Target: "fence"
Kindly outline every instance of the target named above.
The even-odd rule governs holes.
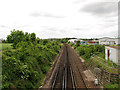
[[[96,62],[95,64],[91,59],[90,63],[91,64],[89,64],[85,62],[82,63],[84,68],[85,69],[89,68],[91,71],[99,81],[100,84],[104,84],[113,83],[118,83],[119,81],[119,74],[117,74],[111,73],[106,71],[101,68],[97,68]],[[95,70],[96,68],[97,72]],[[99,70],[99,71],[98,72],[98,70]]]

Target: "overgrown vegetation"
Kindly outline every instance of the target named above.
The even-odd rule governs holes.
[[[118,86],[119,88],[118,84],[105,84],[105,86],[104,84],[105,88],[115,88],[115,90],[119,90]]]
[[[13,30],[9,36],[8,34],[7,41],[7,42],[12,43],[13,43],[13,50],[12,48],[7,50],[3,50],[2,53],[2,88],[15,88],[20,89],[20,88],[24,89],[33,88],[37,88],[43,83],[41,83],[47,73],[52,65],[53,61],[58,53],[59,53],[61,46],[62,45],[58,42],[56,41],[52,41],[45,39],[46,40],[42,40],[38,38],[36,38],[36,34],[34,33],[31,34],[22,32],[22,31],[17,30]]]
[[[85,60],[87,60],[85,61],[89,63],[92,62],[89,60],[93,60],[91,61],[93,62],[99,67],[100,67],[109,72],[114,73],[118,73],[118,65],[113,62],[110,60],[105,60],[105,46],[101,45],[81,45],[77,47],[76,43],[75,45],[73,45],[74,48],[81,57]]]
[[[90,58],[92,61],[93,62],[98,66],[107,71],[111,73],[115,73],[118,74],[118,65],[113,62],[110,60],[106,60],[100,57],[96,56],[93,56]]]
[[[90,57],[95,54],[96,55],[97,55],[103,58],[105,57],[104,48],[105,50],[104,46],[100,45],[81,45],[77,47],[75,46],[77,45],[72,46],[75,48],[79,55],[83,57],[88,63],[90,58]]]
[[[77,44],[68,43],[70,44],[68,45],[71,45],[76,51],[88,64],[92,63],[96,64],[97,67],[100,67],[105,70],[111,73],[118,74],[118,65],[113,62],[110,60],[105,60],[105,46],[103,45],[81,45],[77,46]],[[112,83],[103,85],[107,88],[118,88],[118,83],[116,82]]]

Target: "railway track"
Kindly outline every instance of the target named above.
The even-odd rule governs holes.
[[[53,82],[51,88],[53,90],[57,88],[61,88],[61,89],[65,87],[66,83],[65,85],[65,76],[64,78],[65,74],[65,65],[66,57],[65,59],[66,54],[65,49],[66,51],[66,46],[63,51],[63,53],[61,57],[62,58],[59,64],[58,63],[58,67],[55,74]]]
[[[88,90],[88,88],[83,76],[82,71],[83,67],[82,69],[82,65],[79,60],[76,59],[78,59],[77,55],[73,52],[71,48],[69,48],[69,52],[72,52],[68,54],[70,55],[69,56],[70,60],[69,58],[71,64],[72,70],[73,68],[74,75],[76,82],[76,88],[86,88],[84,89]],[[68,45],[68,47],[69,47],[69,46]]]
[[[64,43],[65,47],[63,51],[63,55],[61,56],[61,60],[59,64],[55,74],[54,77],[53,82],[51,88],[53,90],[58,89],[58,88],[62,90],[67,90],[71,89],[76,90],[78,88],[85,88],[87,90],[87,86],[85,81],[82,75],[81,70],[80,70],[76,61],[74,61],[74,58],[77,58],[73,56],[75,55],[71,53],[71,48],[65,44]]]

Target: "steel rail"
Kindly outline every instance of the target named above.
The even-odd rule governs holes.
[[[65,52],[66,50],[65,57],[64,69],[63,78],[63,83],[62,90],[66,90],[67,84],[67,46],[65,44],[66,48]]]
[[[79,73],[85,86],[87,90],[88,90],[87,84],[86,83],[84,79],[83,80],[83,76],[79,68],[78,69],[78,64],[77,66],[76,61],[75,63],[76,65]]]
[[[62,63],[63,62],[59,62],[56,73],[55,72],[55,77],[53,82],[52,85],[51,89],[54,90],[57,79],[58,74],[59,72],[60,66]],[[62,90],[67,87],[66,86],[67,81],[65,80],[67,80],[66,73],[66,65],[64,63],[64,68],[63,79],[62,83],[63,82],[61,89],[62,87]]]
[[[71,64],[70,66],[70,71],[72,79],[72,83],[73,87],[74,90],[77,90],[77,87],[76,89],[77,85],[76,82],[73,71],[71,67]]]
[[[75,62],[75,64],[82,79],[82,80],[87,90],[88,90],[88,88],[87,85],[84,79],[83,79],[83,76],[80,70],[78,67],[77,63]],[[70,46],[67,46],[71,48]],[[77,87],[77,84],[76,84],[76,87]],[[72,65],[71,65],[72,68]],[[74,49],[73,49],[74,50]],[[77,53],[76,54],[77,54]],[[74,71],[73,72],[74,72]],[[74,74],[74,73],[73,73]]]
[[[60,62],[57,70],[55,74],[55,78],[52,85],[51,89],[53,90],[54,89],[57,78],[58,73],[60,68]]]
[[[64,69],[63,77],[62,88],[62,90],[63,90],[65,83],[65,71]],[[64,66],[65,68],[65,63]]]
[[[75,77],[73,68],[72,64],[70,64],[68,56],[68,49],[67,45],[65,45],[66,47],[65,46],[66,52],[66,56],[65,54],[66,58],[64,64],[63,72],[63,76],[61,77],[63,77],[62,82],[63,83],[61,88],[63,89],[61,90],[66,90],[67,88],[66,89],[67,85],[67,67],[68,69],[67,65],[69,64],[70,72],[71,75],[70,75],[72,79],[72,88],[75,90],[77,90],[77,85]],[[51,89],[54,90],[55,87],[58,74],[59,74],[60,66],[62,63],[63,62],[59,62],[55,75],[54,81],[53,81]],[[78,67],[77,63],[75,61],[75,64],[77,68],[82,80],[84,85],[85,85],[86,89],[88,90],[87,84],[86,83],[84,79],[83,80],[83,76],[79,68]]]
[[[62,90],[66,90],[67,84],[67,69],[65,64],[64,68],[63,79]]]
[[[76,86],[77,86],[76,82],[73,71],[71,67],[72,67],[69,61],[68,54],[69,56],[68,51],[68,47],[66,47],[67,49],[66,48],[67,54],[67,58],[68,62],[67,63],[69,64],[70,72],[71,75],[70,75],[72,79],[72,86],[73,90],[77,90]],[[66,44],[66,46],[67,46],[67,45]]]

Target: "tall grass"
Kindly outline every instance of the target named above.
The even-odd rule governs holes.
[[[2,50],[11,49],[12,47],[12,43],[0,43],[0,52]]]

